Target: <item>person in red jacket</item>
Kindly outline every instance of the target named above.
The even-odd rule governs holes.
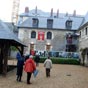
[[[27,72],[27,84],[32,84],[30,82],[31,76],[34,71],[35,69],[36,71],[36,66],[34,60],[33,61],[33,57],[34,56],[30,55],[29,60],[28,58],[24,64],[24,71]]]

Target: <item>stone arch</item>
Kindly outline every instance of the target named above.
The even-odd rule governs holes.
[[[88,65],[88,64],[85,63],[88,63],[88,58],[87,60],[88,56],[88,47],[85,48],[80,50],[81,51],[82,63],[83,67],[84,65]]]

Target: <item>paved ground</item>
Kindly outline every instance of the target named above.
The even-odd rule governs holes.
[[[32,84],[31,85],[27,85],[26,82],[26,74],[24,71],[23,75],[22,82],[17,82],[16,79],[16,69],[12,71],[7,74],[7,77],[4,77],[0,76],[0,88],[88,88],[88,68],[86,67],[79,66],[73,65],[60,65],[60,64],[58,65],[54,64],[51,72],[51,76],[50,78],[46,78],[45,74],[45,70],[43,66],[43,64],[39,64],[41,65],[36,69],[39,69],[39,73],[37,77],[35,79],[32,74],[32,78],[31,80]]]

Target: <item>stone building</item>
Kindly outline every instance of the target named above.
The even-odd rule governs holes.
[[[84,65],[88,66],[88,12],[84,17],[83,21],[81,25],[77,31],[77,32],[80,36],[79,37],[79,43],[78,44],[79,48],[78,49],[80,50],[78,50],[81,54],[82,55],[81,59],[81,63]]]
[[[80,42],[81,40],[79,36],[84,32],[81,33],[79,32],[84,30],[83,26],[84,27],[86,27],[87,23],[88,22],[86,18],[87,18],[87,14],[86,16],[77,15],[75,10],[73,13],[74,14],[63,13],[59,13],[59,11],[58,9],[56,13],[53,12],[53,9],[51,9],[51,12],[44,12],[38,9],[37,10],[37,6],[35,9],[29,11],[29,9],[27,6],[25,9],[25,12],[19,15],[18,26],[17,24],[19,31],[18,35],[19,39],[20,39],[29,47],[25,48],[25,50],[24,52],[32,53],[30,52],[35,51],[39,51],[44,53],[45,51],[50,52],[50,51],[55,52],[60,52],[64,51],[69,52],[77,52],[82,47],[84,48],[88,46],[86,46],[87,40],[85,44],[82,44],[85,42]],[[87,27],[85,30],[87,31]]]

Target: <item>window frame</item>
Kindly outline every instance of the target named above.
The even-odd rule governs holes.
[[[39,22],[40,21],[36,18],[33,18],[32,21],[32,25],[34,28],[38,28]]]
[[[47,34],[46,38],[50,40],[52,39],[52,32],[48,31],[50,32],[47,32]]]
[[[47,19],[47,28],[53,28],[53,19]]]
[[[31,33],[31,38],[36,38],[36,33],[37,32],[33,31]]]
[[[71,29],[72,27],[72,20],[67,20],[65,24],[66,28],[67,29]]]

